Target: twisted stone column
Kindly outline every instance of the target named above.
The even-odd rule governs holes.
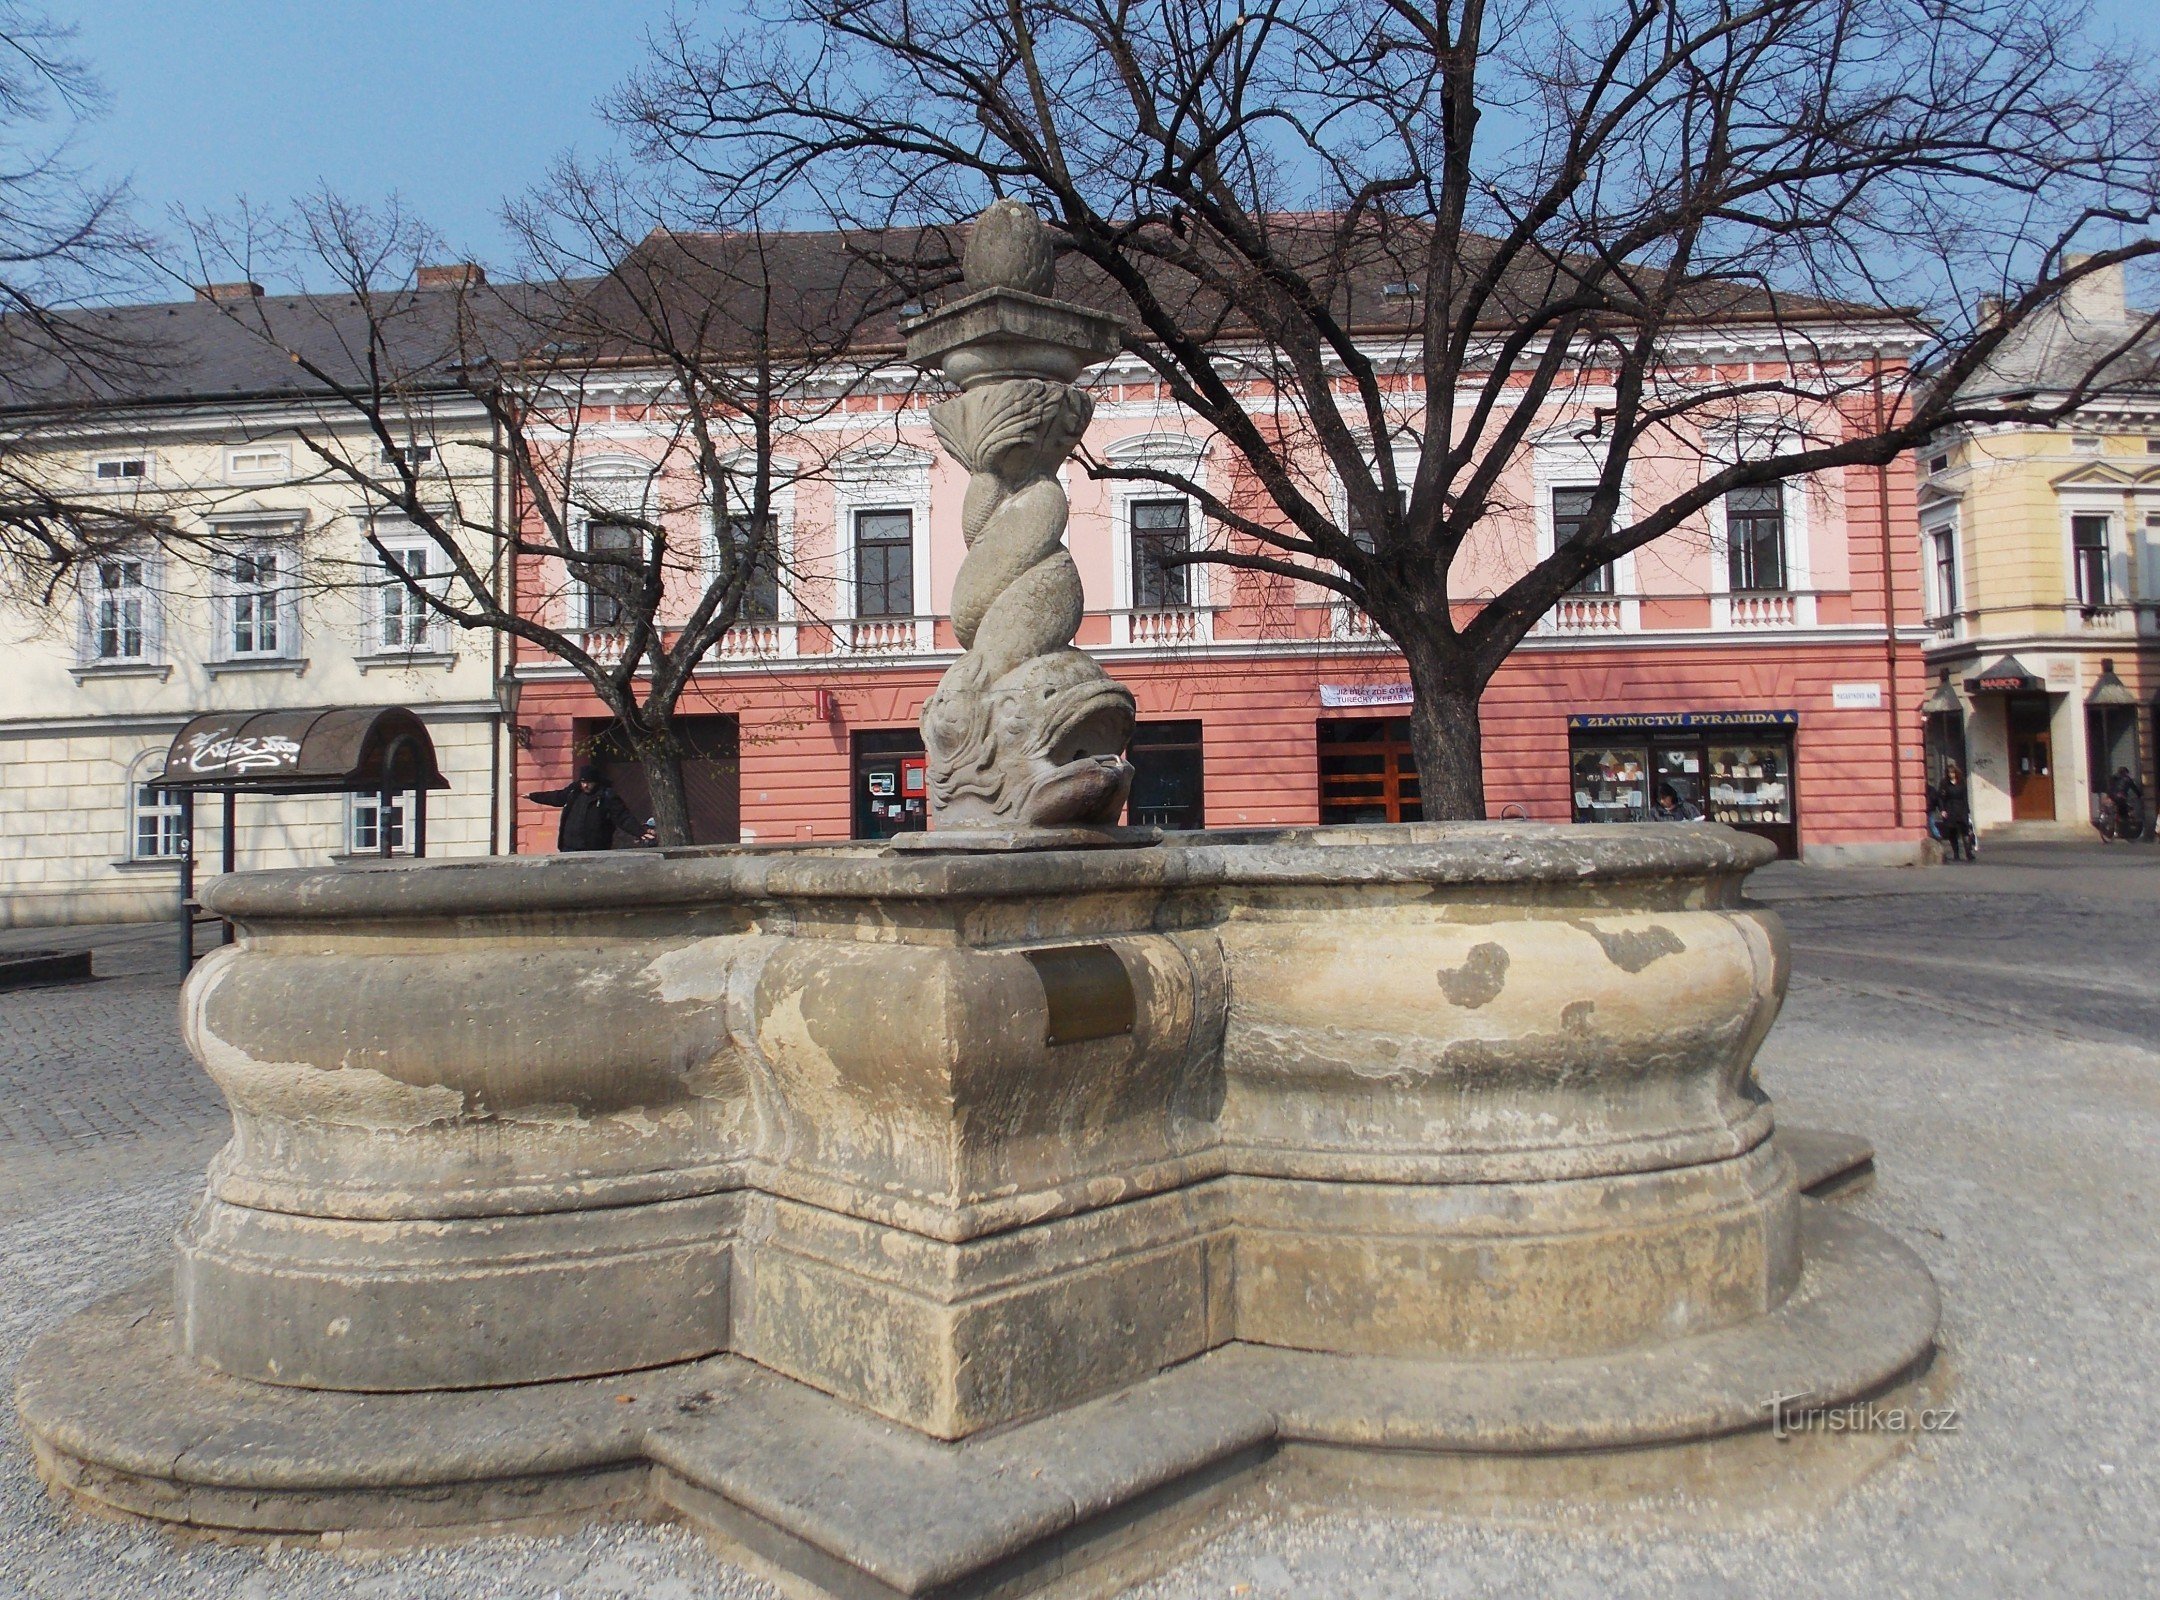
[[[909,331],[909,358],[941,369],[965,391],[932,409],[932,424],[947,453],[971,473],[962,518],[968,551],[955,585],[952,622],[965,654],[943,677],[922,714],[933,821],[942,829],[1048,827],[1114,823],[1130,788],[1132,769],[1122,756],[1134,721],[1134,697],[1072,643],[1084,610],[1082,584],[1064,538],[1069,506],[1056,474],[1091,420],[1092,401],[1068,382],[1082,367],[1116,352],[1114,320],[1047,296],[1054,266],[1050,241],[1041,220],[1018,202],[999,201],[978,217],[963,264],[969,295],[918,320]]]

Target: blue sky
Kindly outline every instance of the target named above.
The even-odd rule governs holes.
[[[102,81],[111,105],[80,139],[77,153],[103,175],[129,177],[148,221],[174,203],[195,211],[229,208],[237,195],[275,207],[324,184],[354,199],[372,200],[394,191],[456,245],[484,260],[505,258],[510,248],[495,218],[501,200],[539,181],[551,159],[568,147],[596,153],[610,147],[609,133],[592,107],[643,58],[646,31],[667,20],[667,0],[123,0],[41,0],[51,16],[78,28],[77,52]]]
[[[599,154],[612,143],[593,106],[642,60],[646,32],[667,20],[668,0],[41,0],[56,19],[79,27],[78,50],[104,83],[112,105],[84,134],[77,150],[101,175],[130,178],[149,220],[176,203],[194,212],[230,207],[238,195],[273,208],[325,184],[351,199],[376,200],[394,190],[462,252],[500,262],[510,249],[495,216],[503,199],[539,181],[551,159],[568,147]],[[2099,0],[2099,21],[2160,48],[2160,15],[2149,0]],[[702,9],[707,23],[728,18],[730,0],[714,0]]]

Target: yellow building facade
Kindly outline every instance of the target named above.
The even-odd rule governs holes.
[[[2111,363],[2099,393],[2059,428],[1974,428],[1938,439],[1920,462],[1919,538],[1932,637],[1925,650],[1933,690],[1926,704],[1930,782],[1953,758],[1966,766],[1977,830],[1993,837],[2090,837],[2110,776],[2125,768],[2138,779],[2150,817],[2160,676],[2160,386],[2149,379],[2150,355]],[[2059,393],[2134,330],[2118,278],[2096,280],[2056,317],[2017,342],[1979,384],[2018,395]]]

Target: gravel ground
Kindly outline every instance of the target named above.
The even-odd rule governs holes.
[[[1787,1013],[1764,1051],[1762,1075],[1789,1121],[1862,1131],[1878,1145],[1878,1184],[1847,1204],[1906,1239],[1936,1273],[1945,1301],[1942,1377],[1960,1412],[1959,1431],[1919,1438],[1828,1511],[1786,1527],[1738,1523],[1726,1512],[1643,1520],[1589,1510],[1526,1524],[1411,1515],[1258,1516],[1134,1593],[1155,1600],[1204,1596],[1819,1596],[2160,1595],[2160,992],[2151,937],[2160,900],[2160,851],[1997,851],[1978,867],[1891,874],[1772,869],[1756,882],[1793,928],[1797,969]],[[622,1527],[374,1557],[225,1548],[62,1516],[35,1484],[11,1418],[0,1432],[0,1596],[280,1600],[352,1595],[385,1600],[582,1600],[616,1596],[684,1600],[773,1594],[675,1528]],[[199,1129],[159,1121],[193,1114],[163,1023],[130,1023],[145,1127],[33,1146],[5,1135],[8,1090],[65,1094],[92,1058],[60,1038],[38,1007],[127,1008],[117,982],[102,1002],[92,988],[0,996],[0,1166],[34,1159],[55,1200],[0,1214],[0,1368],[9,1369],[36,1330],[166,1262],[169,1235],[197,1185]]]

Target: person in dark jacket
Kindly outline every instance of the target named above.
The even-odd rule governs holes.
[[[1969,791],[1958,764],[1953,762],[1947,765],[1942,782],[1936,792],[1936,809],[1943,838],[1950,848],[1951,859],[1974,860],[1975,843]]]
[[[561,789],[531,793],[526,797],[535,803],[561,808],[557,849],[563,852],[595,851],[612,849],[617,832],[629,834],[640,844],[652,844],[655,834],[636,819],[596,765],[582,765],[573,783]]]
[[[1691,821],[1700,820],[1700,812],[1681,798],[1672,784],[1666,782],[1658,784],[1650,816],[1650,820],[1667,821]]]
[[[2127,767],[2119,767],[2106,784],[2106,795],[2113,804],[2117,834],[2125,840],[2136,841],[2144,837],[2145,817],[2141,784]]]

